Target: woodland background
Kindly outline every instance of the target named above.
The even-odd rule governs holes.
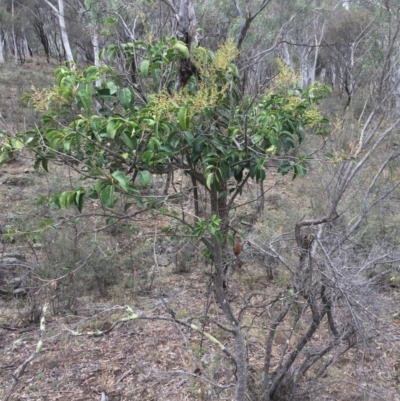
[[[131,400],[400,400],[399,315],[399,275],[400,93],[400,5],[397,1],[251,0],[216,1],[184,0],[124,1],[116,0],[3,0],[0,5],[0,162],[0,230],[2,234],[0,276],[0,397],[17,400]],[[193,162],[197,144],[181,160],[168,153],[168,134],[151,164],[145,150],[125,139],[115,120],[136,124],[159,93],[184,93],[165,123],[165,132],[178,131],[182,141],[205,137],[209,144]],[[238,49],[223,74],[207,75],[195,54],[197,48],[204,49],[211,70],[227,43]],[[189,115],[191,96],[201,91],[206,75],[220,92],[220,101]],[[81,146],[65,139],[65,135],[76,134],[78,121],[104,122],[104,135]],[[260,140],[263,106],[269,119],[285,115],[290,128],[277,127],[279,140],[273,141],[270,127]],[[237,173],[241,150],[256,148],[262,139],[265,143],[248,158],[256,158]],[[215,166],[230,152],[234,153],[227,176]],[[240,237],[243,250],[236,259],[231,248]],[[110,151],[125,149],[119,165]],[[87,160],[105,156],[91,171]],[[310,102],[294,113],[299,99]],[[152,139],[156,129],[145,128]]]

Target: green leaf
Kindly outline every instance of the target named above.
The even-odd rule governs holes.
[[[184,42],[178,41],[173,47],[173,49],[177,50],[184,58],[189,59],[190,55],[189,50],[187,46]]]
[[[35,205],[39,206],[39,205],[43,204],[47,201],[47,197],[43,195],[41,196],[39,196],[36,200]]]
[[[214,173],[210,173],[207,177],[206,184],[207,188],[211,190],[211,187],[214,181],[214,175],[215,175]]]
[[[139,182],[142,186],[146,186],[151,182],[152,176],[150,172],[146,170],[144,170],[139,172],[137,177]]]
[[[125,132],[124,131],[121,135],[121,138],[124,143],[128,148],[132,150],[136,148],[136,140],[134,137],[130,136]]]
[[[284,161],[285,162],[281,162],[278,168],[278,173],[282,174],[280,175],[284,175],[288,174],[292,167],[292,164],[290,162]]]
[[[115,57],[118,51],[118,47],[115,45],[110,45],[107,49],[106,54],[108,59],[111,59]]]
[[[105,20],[105,23],[110,25],[113,24],[117,23],[118,21],[119,20],[115,17],[113,16],[109,16],[111,17],[107,17]]]
[[[189,120],[187,116],[187,107],[183,107],[179,110],[178,115],[178,119],[180,126],[182,130],[186,130],[187,129],[189,124]]]
[[[59,198],[59,203],[61,208],[62,208],[66,207],[67,203],[67,199],[69,194],[69,191],[66,191],[62,193]]]
[[[184,137],[186,142],[189,144],[192,144],[194,140],[194,136],[192,132],[190,131],[184,131],[183,134]]]
[[[252,179],[254,179],[258,170],[258,165],[256,164],[252,164],[249,169],[249,174]]]
[[[107,134],[110,139],[114,139],[116,135],[118,129],[120,125],[121,124],[117,121],[112,119],[110,119],[107,124],[106,128]]]
[[[45,171],[48,172],[48,159],[44,158],[41,161],[42,166]]]
[[[143,76],[146,77],[148,76],[149,67],[150,65],[150,61],[148,60],[143,60],[141,63],[140,67],[140,71]]]
[[[15,138],[11,138],[11,141],[12,147],[19,150],[24,148],[24,143],[19,140]]]
[[[218,245],[222,245],[223,240],[222,233],[220,231],[216,231],[214,234],[215,237],[217,241]]]
[[[68,139],[66,139],[63,143],[64,150],[67,152],[69,152],[70,148],[71,142],[72,139],[70,138]]]
[[[100,195],[101,190],[106,186],[106,181],[104,180],[97,180],[94,186],[94,191],[98,194]]]
[[[115,171],[112,175],[119,184],[122,189],[126,192],[129,192],[128,179],[125,175],[125,174],[120,171]]]
[[[116,94],[115,93],[117,92],[117,88],[116,84],[112,81],[108,81],[106,84],[106,85],[108,88],[110,92],[109,91],[110,95]]]
[[[124,212],[125,214],[128,210],[133,204],[131,203],[126,203],[128,204],[125,204],[124,208]]]
[[[129,109],[131,105],[132,101],[132,93],[129,88],[124,88],[120,90],[119,89],[118,96],[121,104],[125,109]]]
[[[145,209],[145,206],[141,198],[136,198],[136,202],[139,207],[143,209],[144,207]]]
[[[154,153],[152,150],[148,150],[144,152],[143,152],[142,156],[142,160],[148,165],[150,165],[153,159]]]
[[[95,168],[91,169],[88,173],[88,174],[90,177],[103,176],[104,174],[104,173],[101,169],[97,168]]]
[[[75,198],[75,204],[80,212],[82,212],[84,201],[84,192],[80,190],[79,189],[76,193]]]
[[[94,66],[90,66],[85,70],[83,74],[86,79],[92,79],[94,80],[98,78],[98,67]]]
[[[100,191],[100,198],[102,202],[106,207],[110,207],[114,206],[114,197],[115,189],[114,185],[108,185]]]
[[[110,225],[116,221],[117,221],[117,219],[113,217],[108,217],[106,220],[106,224],[109,225]]]
[[[303,165],[298,165],[297,167],[297,171],[299,176],[302,177],[306,175],[307,171],[306,167]]]

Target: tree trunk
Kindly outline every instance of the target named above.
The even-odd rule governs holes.
[[[65,52],[66,58],[69,64],[70,68],[74,69],[74,61],[72,51],[70,46],[67,32],[66,28],[64,12],[64,0],[58,0],[58,9],[48,0],[44,0],[53,10],[58,16],[59,22],[62,41]]]
[[[97,68],[101,66],[101,64],[99,56],[99,36],[95,26],[91,26],[92,36],[92,41],[94,56],[94,64]],[[101,84],[101,80],[96,80],[95,84],[98,88]]]
[[[18,64],[18,54],[16,38],[15,32],[14,21],[14,0],[12,2],[12,34],[13,40],[14,58],[15,64]]]
[[[214,288],[216,299],[232,329],[234,336],[236,363],[236,375],[237,379],[235,393],[234,401],[241,401],[246,399],[247,373],[247,360],[246,343],[240,321],[234,315],[229,302],[227,298],[225,281],[226,277],[225,265],[223,256],[226,250],[226,239],[221,246],[214,236],[212,239],[212,250],[216,272],[214,284]],[[222,200],[218,197],[219,193],[214,186],[210,192],[211,200],[211,214],[217,216],[223,220],[221,227],[222,235],[226,238],[227,225],[223,223],[228,218],[227,210],[226,197]],[[222,209],[219,208],[225,205]]]
[[[4,57],[4,41],[0,30],[0,64],[3,64],[5,60]]]
[[[178,39],[186,44],[189,50],[190,57],[187,59],[181,57],[178,63],[177,74],[175,86],[175,90],[178,91],[182,89],[188,81],[192,75],[196,74],[197,72],[195,65],[192,60],[191,55],[192,46],[197,46],[197,42],[196,25],[197,23],[192,2],[191,0],[181,0],[180,5],[178,18],[178,25],[176,33],[177,40]]]

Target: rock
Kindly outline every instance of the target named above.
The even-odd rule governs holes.
[[[0,261],[0,268],[7,269],[9,269],[17,266],[20,265],[21,261],[18,259],[14,257],[10,257],[8,258],[4,258],[1,260]]]
[[[20,277],[16,277],[8,280],[8,284],[13,286],[14,288],[15,289],[20,287],[22,283],[23,279]]]
[[[18,298],[19,297],[23,297],[27,295],[28,291],[28,289],[24,288],[16,288],[18,289],[14,289],[13,292],[14,297]]]
[[[29,186],[33,185],[33,179],[29,177],[25,176],[9,176],[1,183],[3,184],[13,186],[18,186],[22,187]]]
[[[170,262],[167,257],[166,257],[162,255],[157,257],[157,262],[159,266],[167,266],[171,263]]]
[[[19,252],[7,252],[3,254],[0,253],[0,257],[1,256],[4,258],[14,258],[19,260],[24,261],[26,260],[25,255]]]
[[[0,288],[0,296],[3,295],[1,296],[6,296],[10,295],[11,292],[9,292],[11,291],[3,288]]]

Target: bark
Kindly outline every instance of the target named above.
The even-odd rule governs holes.
[[[272,355],[272,348],[273,342],[275,335],[276,330],[279,325],[284,319],[292,303],[287,303],[275,320],[271,325],[266,345],[266,349],[265,354],[263,372],[263,388],[262,401],[270,401],[270,395],[269,391],[271,384],[271,376],[269,372]]]
[[[87,25],[88,30],[89,30],[93,48],[93,52],[94,64],[97,68],[101,66],[101,61],[99,57],[99,51],[100,47],[99,42],[99,36],[97,28],[98,23],[97,18],[95,12],[91,6],[88,10],[83,1],[79,1],[79,4],[83,11],[82,17],[82,21]],[[101,81],[96,81],[96,86],[100,86]]]
[[[101,62],[99,56],[99,36],[95,26],[91,26],[92,36],[92,40],[94,56],[94,64],[97,68],[101,66]],[[95,84],[98,88],[101,84],[101,80],[96,80]]]
[[[234,336],[236,363],[236,374],[237,380],[234,401],[240,401],[245,400],[247,381],[247,360],[246,343],[240,321],[235,317],[230,305],[225,288],[225,268],[223,260],[223,256],[226,246],[218,244],[215,238],[212,238],[210,250],[213,254],[216,271],[214,283],[214,288],[216,299],[232,329]],[[224,197],[224,210],[220,210],[222,203],[218,196],[220,192],[214,187],[210,192],[211,198],[211,214],[214,214],[223,219],[227,216],[226,201]],[[227,234],[223,230],[223,235]]]
[[[198,191],[197,180],[192,176],[191,176],[193,191],[193,198],[194,204],[195,216],[198,217],[200,216],[199,201],[199,196]]]
[[[4,57],[4,42],[1,32],[0,33],[0,64],[3,64],[5,60]]]
[[[177,91],[181,90],[186,84],[192,75],[197,75],[197,70],[191,56],[191,50],[193,46],[197,46],[197,37],[196,28],[197,22],[194,11],[193,5],[191,0],[181,0],[179,9],[179,13],[177,16],[178,24],[176,34],[177,39],[185,43],[189,50],[190,57],[187,59],[181,58],[178,63],[178,69],[176,78],[175,89]]]
[[[46,57],[48,64],[50,61],[50,47],[48,38],[44,28],[44,22],[39,20],[40,19],[35,19],[33,22],[33,27],[43,47]]]
[[[12,1],[12,35],[13,41],[14,57],[14,61],[16,65],[18,62],[18,54],[16,38],[15,32],[14,19],[14,1]]]
[[[245,16],[238,0],[234,0],[235,5],[239,18],[239,32],[236,41],[238,49],[240,49],[251,25],[255,18],[267,7],[271,0],[263,0],[261,4],[258,8],[253,14],[246,8]]]

